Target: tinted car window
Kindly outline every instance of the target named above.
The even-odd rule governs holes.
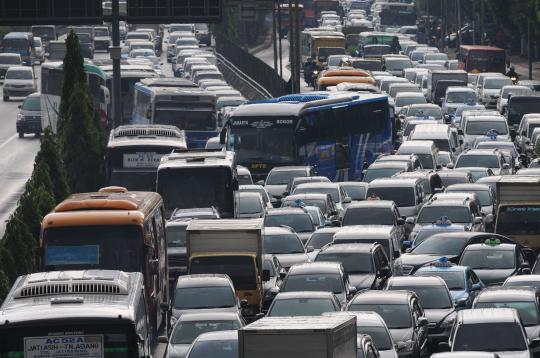
[[[389,289],[396,290],[408,290],[412,291],[416,293],[420,300],[421,306],[425,309],[440,309],[449,308],[453,306],[450,297],[444,287],[438,286],[393,286]]]
[[[417,271],[413,276],[436,276],[442,278],[445,282],[449,290],[465,290],[464,284],[465,284],[464,276],[464,272],[440,271]]]
[[[356,185],[352,185],[342,184],[341,186],[345,191],[350,198],[357,201],[364,200],[366,197],[366,188],[362,186]]]
[[[451,239],[432,238],[428,238],[423,242],[419,245],[414,248],[412,252],[414,254],[422,254],[445,255],[459,255],[463,249],[466,243],[466,240],[458,239],[455,238]]]
[[[515,266],[515,254],[513,250],[468,250],[464,252],[460,262],[461,265],[468,266],[474,269],[513,269]]]
[[[343,219],[342,226],[358,225],[394,225],[394,217],[392,212],[390,209],[382,208],[372,208],[366,207],[364,208],[348,208],[345,213]]]
[[[455,206],[431,206],[429,207],[424,207],[420,212],[417,221],[419,223],[427,224],[429,223],[433,223],[440,219],[441,217],[446,216],[451,222],[460,223],[469,223],[471,220],[471,216],[469,211],[467,207]]]
[[[475,304],[475,308],[513,308],[517,310],[522,321],[525,326],[537,325],[539,322],[539,320],[537,308],[534,302],[530,301],[531,302],[478,302]]]
[[[380,350],[388,350],[393,349],[393,346],[391,338],[388,332],[384,327],[368,326],[362,326],[358,328],[358,333],[366,334],[370,336],[375,344],[376,347]]]
[[[370,273],[374,271],[373,269],[372,258],[369,253],[334,253],[320,252],[317,256],[315,261],[341,262],[345,271],[349,274]]]
[[[270,254],[276,254],[299,253],[304,253],[304,249],[300,240],[296,235],[292,234],[290,235],[264,235],[264,249],[265,253]]]
[[[269,316],[318,316],[325,312],[331,312],[336,311],[336,308],[330,299],[320,299],[302,298],[298,299],[276,300],[271,308]]]
[[[298,233],[305,232],[313,232],[314,228],[313,223],[309,214],[305,213],[306,214],[296,214],[270,215],[266,215],[264,223],[265,227],[278,227],[282,225],[288,226]]]
[[[284,281],[281,291],[285,292],[306,291],[323,291],[332,292],[338,294],[344,292],[343,282],[341,276],[334,274],[303,274],[293,275],[289,274]]]
[[[175,309],[198,309],[218,307],[231,307],[236,305],[236,300],[233,292],[230,287],[223,286],[221,287],[217,286],[215,287],[188,287],[176,289],[175,293],[174,306]]]
[[[238,348],[238,344],[237,340],[210,340],[206,341],[195,342],[195,343],[189,352],[189,358],[206,358],[210,357],[231,358],[239,358]]]
[[[394,201],[397,206],[416,206],[416,198],[414,188],[408,187],[384,187],[382,188],[369,188],[367,195],[369,198],[373,194],[383,200],[387,200]]]
[[[388,328],[393,329],[408,328],[412,326],[411,320],[411,316],[408,305],[398,304],[353,304],[349,307],[349,311],[373,311],[379,314],[384,320],[388,327]]]
[[[509,351],[520,351],[527,350],[527,346],[519,323],[490,323],[488,324],[472,324],[460,325],[456,333],[453,346],[453,351],[494,351],[498,352]]]
[[[267,185],[283,185],[288,184],[291,179],[295,177],[301,177],[306,176],[305,170],[286,170],[282,171],[271,171],[268,176],[266,182]]]
[[[188,322],[181,322],[175,326],[172,336],[171,343],[176,344],[191,344],[199,335],[208,332],[239,329],[240,325],[238,321],[192,321]]]
[[[319,233],[315,232],[311,237],[306,246],[311,246],[315,249],[320,249],[325,245],[333,241],[333,237],[334,233]]]

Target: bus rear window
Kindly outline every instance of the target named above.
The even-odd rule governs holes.
[[[255,265],[253,259],[247,256],[212,256],[208,257],[198,257],[191,260],[189,272],[191,274],[200,274],[215,273],[228,275],[231,279],[236,290],[251,290],[256,289],[256,284]]]
[[[105,321],[100,324],[87,325],[83,324],[71,325],[62,324],[52,325],[40,325],[21,327],[10,327],[4,330],[0,330],[0,357],[23,357],[28,358],[51,357],[94,357],[115,358],[132,357],[137,353],[133,349],[137,347],[130,332],[131,328],[126,326],[114,325],[109,321]]]

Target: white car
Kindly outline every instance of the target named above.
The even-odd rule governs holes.
[[[40,37],[34,37],[34,41],[35,55],[36,60],[39,61],[40,64],[44,62],[45,60],[45,50],[44,46]]]
[[[444,98],[442,102],[442,110],[445,115],[449,115],[455,113],[457,108],[463,105],[475,105],[477,102],[477,96],[474,90],[470,88],[466,87],[448,87]]]
[[[480,101],[480,103],[485,105],[487,108],[492,107],[496,107],[498,99],[499,98],[501,89],[505,86],[513,84],[511,79],[503,75],[495,77],[489,77],[485,78],[483,82],[482,87],[477,89]]]
[[[501,114],[505,114],[507,108],[509,96],[522,95],[528,96],[534,95],[532,89],[526,86],[518,85],[507,85],[501,88],[499,97],[497,101],[497,109]]]
[[[8,101],[11,96],[24,97],[37,91],[37,82],[32,67],[24,66],[12,66],[7,71],[5,77],[3,89],[3,100]]]

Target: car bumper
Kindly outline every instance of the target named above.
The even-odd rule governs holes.
[[[6,96],[19,96],[24,97],[37,91],[33,87],[32,89],[28,88],[24,88],[20,89],[16,88],[6,88],[4,87],[3,91],[3,95]]]
[[[16,126],[17,132],[28,133],[41,133],[42,131],[42,126],[41,119],[21,119],[16,122]]]

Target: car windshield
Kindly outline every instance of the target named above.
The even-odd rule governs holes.
[[[414,276],[434,276],[442,278],[445,282],[449,290],[465,290],[465,279],[464,272],[459,271],[437,270],[419,270],[414,273]]]
[[[460,92],[454,91],[456,92],[452,91],[447,93],[446,97],[446,101],[449,103],[465,103],[476,102],[476,95],[474,92],[466,91]]]
[[[281,292],[311,291],[321,291],[332,292],[336,294],[344,293],[344,284],[340,275],[336,274],[291,274],[289,273],[282,285]]]
[[[41,110],[40,103],[40,97],[38,96],[30,96],[25,99],[23,104],[22,105],[21,109],[28,111],[39,111]]]
[[[341,202],[339,192],[340,191],[336,188],[324,187],[301,187],[301,186],[294,189],[293,195],[299,194],[312,193],[330,194],[333,200],[337,203]]]
[[[429,255],[452,256],[459,255],[462,251],[466,243],[467,239],[462,239],[454,238],[450,239],[438,237],[433,237],[427,239],[423,242],[414,248],[411,253],[415,255],[422,255],[424,254]]]
[[[239,358],[238,347],[238,343],[236,339],[234,340],[207,340],[195,342],[191,348],[189,352],[189,358],[210,358],[214,357],[225,358]]]
[[[307,212],[303,214],[296,214],[292,215],[290,214],[268,215],[265,217],[264,224],[265,227],[278,227],[283,225],[292,228],[295,232],[299,233],[306,232],[313,232],[315,228],[314,227],[311,217]]]
[[[306,248],[307,246],[311,246],[316,250],[320,249],[327,244],[333,241],[334,232],[327,232],[329,233],[323,232],[320,233],[314,232],[308,242],[306,244]]]
[[[360,274],[373,273],[373,269],[372,258],[371,254],[367,253],[349,253],[343,252],[339,253],[325,252],[320,252],[316,257],[315,261],[319,261],[338,262],[342,263],[344,269],[346,273],[351,274]]]
[[[261,213],[265,209],[263,209],[261,200],[260,200],[259,196],[240,196],[238,212],[240,213],[238,214],[257,214]]]
[[[21,64],[21,60],[19,56],[0,56],[0,64],[12,64],[17,65]]]
[[[32,71],[22,70],[8,70],[5,77],[6,79],[21,80],[30,80],[33,78],[32,73]]]
[[[374,195],[382,200],[394,201],[398,207],[416,206],[416,197],[414,188],[410,187],[374,187],[368,189],[367,197]]]
[[[403,70],[403,69],[413,67],[410,59],[406,58],[389,58],[385,60],[385,64],[386,70],[390,71]]]
[[[408,305],[400,304],[352,304],[347,311],[373,311],[377,313],[382,317],[386,324],[389,329],[399,329],[410,328],[412,324],[411,315]]]
[[[270,309],[267,315],[271,317],[282,316],[319,316],[326,312],[333,312],[337,310],[332,301],[326,298],[299,298],[297,299],[289,299],[275,300]]]
[[[97,37],[104,37],[109,36],[109,33],[107,29],[94,29],[94,36]]]
[[[458,159],[455,168],[466,167],[472,167],[493,168],[499,168],[499,159],[497,155],[461,155]]]
[[[412,107],[407,112],[407,116],[410,117],[432,117],[435,119],[442,119],[442,111],[438,108],[426,108],[418,107],[420,108]]]
[[[511,88],[505,88],[503,89],[501,97],[507,100],[510,95],[514,96],[519,95],[530,95],[533,93],[531,89],[526,87],[522,88],[515,88],[509,87]]]
[[[515,254],[514,250],[483,249],[481,250],[466,250],[461,258],[460,265],[468,266],[474,270],[479,269],[512,269],[516,267],[515,258]]]
[[[339,66],[343,57],[341,56],[330,56],[328,60],[328,66]]]
[[[358,201],[364,200],[366,197],[366,187],[364,186],[352,184],[340,184],[340,185],[346,193],[351,199],[351,200]]]
[[[420,300],[421,306],[425,309],[444,309],[453,307],[453,303],[447,290],[444,286],[409,286],[411,285],[403,286],[396,286],[392,285],[389,289],[394,290],[405,290],[412,291],[416,293]]]
[[[429,53],[425,55],[424,60],[427,61],[438,60],[442,60],[447,61],[448,59],[448,55],[443,53]]]
[[[174,295],[174,309],[181,310],[198,309],[236,307],[236,298],[232,289],[227,286],[209,286],[207,287],[184,287],[176,289]]]
[[[486,78],[484,82],[484,89],[501,89],[503,86],[512,84],[512,80],[510,78],[504,77],[502,78]]]
[[[297,170],[281,170],[271,171],[268,175],[266,181],[266,185],[284,185],[288,184],[291,179],[297,177],[307,177],[306,169],[299,169]]]
[[[417,234],[414,238],[414,242],[413,246],[417,246],[428,238],[436,234],[447,232],[452,232],[453,230],[441,228],[438,228],[435,230],[429,226],[425,229],[420,229]]]
[[[426,103],[425,97],[421,96],[423,97],[418,96],[410,97],[401,96],[396,99],[395,104],[396,107],[401,107],[414,104],[419,104]]]
[[[540,221],[536,220],[540,211],[540,206],[530,205],[517,205],[515,206],[501,206],[499,209],[499,213],[497,217],[497,225],[496,232],[503,235],[535,235],[540,232]]]
[[[209,332],[228,330],[236,330],[241,328],[239,321],[208,321],[201,320],[195,321],[180,322],[175,326],[172,334],[171,335],[171,344],[190,344],[200,335],[204,333]]]
[[[479,198],[482,207],[487,206],[493,205],[492,197],[490,195],[489,191],[485,190],[476,190],[456,189],[448,188],[446,192],[452,193],[453,192],[472,192],[476,194]]]
[[[358,334],[365,334],[370,335],[378,350],[390,350],[394,348],[393,343],[391,337],[389,333],[385,327],[370,326],[358,325],[357,330]]]
[[[185,225],[180,225],[178,226],[168,226],[166,230],[167,234],[167,239],[168,247],[185,247],[186,245],[186,230],[187,226]]]
[[[347,208],[343,218],[342,224],[343,226],[358,225],[394,225],[394,216],[393,211],[389,208],[378,208],[368,207],[356,208]]]
[[[468,121],[465,133],[471,135],[484,135],[488,132],[493,130],[499,134],[504,135],[508,134],[508,127],[505,121]]]
[[[524,302],[489,302],[479,301],[475,304],[474,308],[513,308],[517,310],[524,326],[531,326],[539,324],[539,320],[537,308],[534,301]]]
[[[283,254],[300,253],[304,253],[304,249],[302,244],[300,240],[297,235],[293,234],[282,234],[278,235],[264,235],[264,252],[267,254]]]
[[[365,182],[370,182],[378,178],[383,178],[390,177],[394,175],[399,172],[403,171],[403,168],[368,168],[363,178],[364,183]]]
[[[442,217],[446,216],[451,222],[458,223],[471,223],[471,216],[469,211],[467,207],[459,206],[424,206],[421,210],[418,216],[417,222],[423,224],[430,224],[435,222]]]
[[[463,324],[458,326],[452,347],[452,351],[479,351],[498,352],[521,351],[528,351],[527,343],[521,325],[517,322],[505,323],[488,322],[490,323],[468,324]]]

